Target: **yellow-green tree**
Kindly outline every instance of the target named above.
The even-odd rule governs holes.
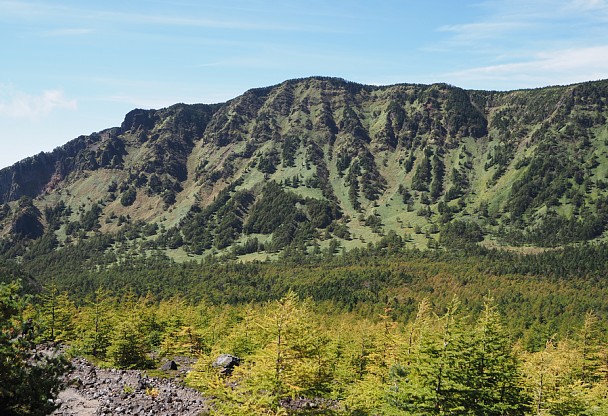
[[[393,383],[387,395],[390,412],[418,415],[438,414],[523,415],[528,408],[528,399],[521,385],[521,370],[510,341],[501,324],[499,315],[491,301],[486,302],[484,309],[476,322],[471,323],[460,310],[460,302],[453,298],[442,317],[429,317],[428,304],[421,304],[416,321],[410,326],[408,343],[401,362],[393,368]]]
[[[587,313],[583,323],[573,338],[564,338],[559,340],[554,336],[546,342],[545,348],[537,352],[530,352],[525,354],[524,366],[526,378],[526,385],[533,397],[533,410],[535,415],[608,415],[608,390],[606,346],[602,339],[599,329],[599,319],[594,313]]]
[[[571,340],[566,339],[556,342],[554,338],[548,339],[545,346],[541,351],[527,354],[524,359],[524,369],[527,387],[533,399],[532,404],[532,409],[535,415],[574,415],[583,414],[586,408],[584,386],[577,376],[578,369],[576,365],[578,354]]]
[[[107,349],[107,356],[114,367],[121,368],[144,368],[151,365],[147,355],[151,348],[151,344],[159,335],[159,329],[156,320],[155,309],[149,298],[137,298],[131,294],[127,294],[122,300],[122,308],[115,315],[114,324],[109,337],[110,344]]]
[[[195,308],[183,299],[175,297],[166,301],[160,302],[157,309],[156,318],[162,330],[160,349],[161,353],[165,355],[198,355],[209,350],[209,342],[205,338],[205,332],[203,328],[199,328],[196,324],[196,315]]]
[[[41,323],[44,329],[44,339],[56,342],[65,342],[72,341],[75,336],[75,318],[77,310],[73,302],[65,291],[60,293],[54,279],[52,279],[50,283],[46,285],[40,299],[40,311]]]
[[[255,317],[247,317],[234,326],[232,333],[219,342],[226,347],[233,345],[243,346],[242,331],[248,331],[251,335],[251,342],[245,350],[256,349],[244,357],[243,363],[225,380],[211,366],[213,355],[205,356],[195,370],[188,378],[189,383],[205,390],[212,391],[221,399],[217,404],[221,409],[220,414],[279,414],[284,411],[280,405],[280,400],[300,396],[308,397],[327,396],[331,393],[334,368],[331,364],[332,352],[328,336],[321,328],[310,309],[308,301],[300,301],[295,293],[290,292],[283,298],[270,304],[263,310],[257,312]],[[240,331],[241,335],[235,335]]]
[[[597,371],[600,365],[600,357],[599,353],[601,347],[600,342],[599,319],[592,311],[588,311],[585,316],[585,319],[577,334],[576,345],[579,352],[577,363],[580,372],[579,376],[582,382],[588,384],[594,382],[597,378]]]
[[[77,351],[83,354],[89,354],[97,358],[101,359],[105,358],[107,349],[110,344],[110,333],[114,325],[113,320],[113,311],[114,303],[105,289],[98,288],[79,310],[78,316],[75,324],[77,336],[75,340],[74,345]]]
[[[400,345],[404,343],[403,334],[399,332],[397,323],[393,320],[391,308],[385,308],[384,312],[378,316],[379,320],[375,323],[364,321],[352,325],[350,330],[355,335],[349,339],[350,370],[351,374],[350,384],[346,388],[344,394],[344,401],[348,411],[362,414],[379,415],[385,413],[385,396],[389,381],[389,372],[397,363]]]
[[[328,391],[331,380],[330,367],[327,362],[326,347],[328,343],[325,334],[320,333],[315,326],[307,301],[301,302],[293,291],[280,300],[275,302],[259,324],[260,328],[267,334],[268,343],[251,357],[252,364],[249,368],[248,385],[259,392],[270,395],[273,406],[277,407],[279,399],[287,396],[310,395],[322,394]]]

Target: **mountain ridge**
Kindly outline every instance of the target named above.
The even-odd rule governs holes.
[[[336,239],[344,247],[364,246],[371,241],[378,241],[391,231],[420,248],[455,243],[463,230],[470,240],[498,240],[509,244],[558,245],[601,238],[607,222],[608,129],[606,125],[608,80],[502,92],[463,89],[446,84],[403,84],[371,86],[328,77],[309,77],[251,90],[222,104],[177,104],[160,110],[130,110],[121,125],[77,138],[50,152],[32,156],[0,171],[0,234],[8,241],[32,240],[53,232],[59,247],[99,233],[115,233],[139,220],[156,225],[158,229],[138,242],[196,255],[255,245],[258,250],[276,252],[294,244],[307,251]],[[269,226],[256,223],[262,205],[270,213],[278,200],[289,205],[293,213],[274,213],[282,220]],[[562,235],[545,238],[557,226]],[[61,213],[51,214],[59,205]]]

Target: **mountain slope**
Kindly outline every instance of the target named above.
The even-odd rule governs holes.
[[[251,90],[234,99],[219,105],[176,105],[162,110],[135,110],[127,114],[121,126],[78,138],[50,153],[41,153],[0,171],[0,225],[5,256],[23,256],[42,245],[45,251],[101,235],[136,251],[159,249],[177,256],[218,252],[255,256],[257,252],[275,253],[287,247],[307,251],[339,245],[349,248],[379,240],[389,232],[418,246],[455,245],[481,240],[549,246],[601,238],[608,221],[608,133],[607,116],[608,81],[509,92],[469,91],[445,84],[421,85],[366,86],[332,78],[318,77],[287,81],[275,86]]]

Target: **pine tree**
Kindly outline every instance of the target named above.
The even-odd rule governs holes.
[[[546,341],[545,348],[538,352],[528,354],[524,362],[524,369],[527,387],[533,397],[532,404],[532,409],[535,415],[583,415],[586,409],[585,396],[585,387],[576,374],[579,370],[571,364],[576,363],[579,352],[571,341],[567,339],[556,342],[554,337]]]
[[[389,408],[412,414],[469,414],[492,415],[524,415],[528,401],[521,386],[520,368],[510,342],[500,322],[500,318],[491,301],[487,302],[483,311],[475,325],[468,324],[465,316],[459,311],[460,305],[458,299],[453,299],[448,306],[446,313],[440,318],[431,316],[428,302],[424,301],[420,304],[415,321],[411,324],[401,363],[393,367],[391,371],[393,382],[387,396]]]
[[[48,332],[47,338],[53,341],[55,340],[57,305],[57,299],[59,292],[54,276],[44,289],[43,293],[40,297],[41,303],[41,310],[42,320]]]
[[[590,383],[594,380],[599,364],[599,346],[600,348],[599,338],[600,334],[598,325],[599,321],[598,317],[593,312],[587,311],[583,324],[579,330],[577,335],[577,344],[580,355],[580,378],[583,383]]]
[[[155,323],[155,312],[150,306],[150,298],[145,298],[137,299],[133,293],[129,292],[123,298],[121,302],[122,309],[115,316],[114,326],[111,331],[109,340],[110,344],[107,349],[107,356],[111,361],[112,365],[118,368],[124,369],[137,368],[147,368],[151,363],[146,354],[150,351],[150,341],[157,338],[157,329]]]
[[[21,288],[19,283],[4,284],[0,282],[0,414],[8,416],[27,415],[46,415],[55,409],[54,400],[62,387],[61,377],[66,373],[69,367],[69,362],[56,351],[44,354],[35,351],[37,339],[41,332],[39,322],[29,319],[24,319],[23,312],[30,299],[20,295]]]
[[[590,413],[599,415],[608,408],[608,345],[604,342],[599,346],[597,357],[598,357],[597,366],[593,375],[594,383],[590,386],[588,394],[589,400]]]
[[[311,317],[306,302],[299,302],[297,296],[294,292],[290,292],[277,302],[261,324],[270,335],[271,342],[260,353],[256,355],[257,365],[253,372],[253,379],[257,379],[256,383],[266,384],[276,406],[279,399],[286,396],[317,394],[327,389],[327,384],[332,380],[326,370],[324,350],[327,340],[320,334],[314,332],[310,321]]]
[[[394,349],[392,340],[394,335],[392,323],[388,320],[388,316],[384,315],[379,324],[373,324],[364,321],[352,326],[350,330],[352,337],[349,343],[349,350],[345,352],[346,357],[350,357],[348,370],[351,374],[348,385],[345,390],[345,404],[348,410],[354,414],[363,414],[378,415],[383,413],[385,404],[385,394],[388,384],[389,369],[394,365],[394,361],[388,361],[386,352]]]
[[[148,351],[144,335],[141,330],[141,323],[137,317],[131,317],[123,316],[116,324],[111,333],[110,340],[110,344],[107,350],[107,355],[110,359],[113,366],[122,369],[145,368],[149,366],[150,362],[146,355]]]
[[[333,368],[330,363],[331,352],[329,339],[316,323],[307,301],[299,301],[295,292],[290,292],[282,298],[268,305],[265,311],[257,314],[257,322],[253,323],[249,320],[243,320],[244,324],[233,327],[235,331],[251,331],[251,342],[246,348],[257,348],[229,375],[233,387],[228,387],[211,368],[212,356],[207,357],[188,378],[195,385],[208,389],[220,398],[221,414],[273,414],[283,412],[280,401],[295,397],[310,397],[327,396],[331,391],[333,376]],[[241,346],[242,338],[237,336],[228,334],[219,344],[228,346],[235,342]]]
[[[412,355],[419,350],[421,340],[425,338],[425,336],[430,329],[432,314],[431,305],[427,298],[424,298],[419,304],[414,322],[410,325],[408,337],[408,342],[406,354],[406,358],[408,365],[411,364]]]

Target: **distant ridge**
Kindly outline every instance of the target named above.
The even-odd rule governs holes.
[[[132,110],[120,125],[86,136],[81,136],[48,153],[34,155],[0,171],[0,235],[11,246],[53,235],[55,247],[71,246],[87,236],[106,235],[112,239],[140,221],[151,226],[145,238],[147,246],[193,254],[275,252],[291,247],[313,247],[335,238],[344,248],[363,247],[392,233],[421,248],[483,241],[514,245],[557,246],[574,242],[603,239],[608,221],[608,80],[507,92],[466,90],[446,84],[363,85],[337,78],[315,76],[249,90],[240,96],[221,104],[177,104],[160,110]]]

